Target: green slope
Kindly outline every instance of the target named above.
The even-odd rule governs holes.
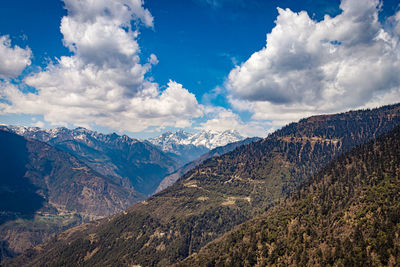
[[[265,214],[245,223],[219,240],[208,245],[197,254],[190,257],[176,266],[385,266],[400,266],[400,126],[392,132],[352,150],[331,163],[306,184],[279,205],[271,209]]]
[[[15,264],[28,263],[32,266],[47,264],[58,266],[66,264],[95,266],[139,264],[145,266],[163,266],[177,262],[198,251],[207,243],[219,237],[241,223],[261,213],[275,202],[281,199],[339,154],[353,147],[390,130],[400,123],[400,104],[372,110],[354,111],[341,114],[311,117],[285,127],[261,141],[240,147],[235,150],[220,157],[210,159],[186,174],[175,184],[145,201],[135,205],[124,214],[77,229],[71,229],[69,233],[60,235],[50,243],[37,248],[14,262]]]

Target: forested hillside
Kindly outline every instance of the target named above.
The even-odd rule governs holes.
[[[208,245],[196,254],[176,266],[321,266],[400,266],[400,127],[393,131],[352,150],[331,163],[283,202],[258,218],[248,221],[219,240]]]
[[[189,171],[193,169],[202,163],[206,160],[210,158],[220,156],[229,152],[237,148],[237,147],[261,140],[261,138],[257,137],[247,138],[243,140],[227,144],[228,145],[217,147],[202,155],[193,161],[183,166],[173,173],[165,177],[157,188],[155,194],[163,190],[169,186],[173,184],[183,175]]]

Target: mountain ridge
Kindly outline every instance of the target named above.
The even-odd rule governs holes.
[[[174,132],[166,132],[158,137],[146,140],[135,139],[125,135],[121,136],[115,133],[109,134],[104,134],[81,127],[70,129],[63,127],[44,129],[37,127],[13,126],[2,125],[0,128],[7,129],[22,136],[44,142],[74,155],[100,173],[115,178],[120,183],[127,187],[133,186],[139,192],[149,195],[155,191],[164,177],[171,174],[184,165],[195,160],[202,155],[219,146],[244,139],[237,131],[201,131],[197,133],[188,133],[182,130]],[[134,159],[123,159],[117,154],[131,154]],[[131,153],[135,149],[139,152],[135,156]]]
[[[113,179],[118,183],[127,188],[132,187],[137,191],[143,194],[148,195],[154,192],[163,177],[177,169],[180,165],[177,159],[166,154],[157,148],[143,141],[131,138],[125,135],[109,134],[103,134],[80,127],[72,130],[63,127],[51,129],[43,129],[35,127],[13,126],[3,127],[28,138],[45,142],[55,147],[73,155],[98,172]]]
[[[353,149],[334,160],[277,206],[269,210],[264,214],[239,226],[219,239],[212,242],[195,254],[175,266],[266,266],[277,265],[308,266],[312,265],[325,266],[397,266],[400,262],[400,227],[399,205],[400,185],[400,127],[396,127],[394,130]]]
[[[202,155],[195,160],[188,163],[163,179],[160,184],[156,189],[155,194],[161,191],[175,183],[180,177],[186,173],[199,165],[206,160],[210,158],[220,156],[233,150],[240,146],[245,145],[249,143],[254,142],[261,140],[261,138],[255,137],[251,138],[247,138],[243,140],[234,142],[221,147],[217,147]]]

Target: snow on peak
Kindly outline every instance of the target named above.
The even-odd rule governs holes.
[[[71,130],[67,128],[63,127],[48,129],[43,129],[36,127],[14,126],[8,126],[6,127],[16,134],[35,139],[45,142],[48,142],[55,139],[60,140],[74,140],[86,143],[92,142],[95,140],[102,142],[111,142],[116,141],[132,143],[138,142],[138,139],[133,139],[125,135],[124,136],[120,136],[114,133],[112,134],[104,134],[81,127],[76,128]]]
[[[240,135],[237,131],[229,130],[227,130],[222,132],[214,131],[202,131],[193,135],[190,139],[191,143],[197,146],[201,145],[206,147],[211,150],[217,147],[226,145],[233,142],[239,141],[244,139],[244,137]]]
[[[233,142],[239,141],[244,139],[244,137],[234,130],[219,131],[205,130],[195,133],[190,133],[183,130],[179,130],[175,132],[168,131],[155,138],[149,139],[148,141],[162,150],[175,153],[183,147],[195,147],[200,148],[204,151],[213,149],[219,146],[223,146]],[[17,134],[30,138],[37,139],[41,141],[47,142],[54,139],[61,140],[74,140],[87,143],[96,140],[103,142],[116,142],[131,143],[140,142],[140,140],[131,138],[125,135],[121,136],[114,133],[112,134],[104,134],[81,127],[76,128],[72,130],[64,127],[49,129],[43,129],[36,127],[12,126],[8,126],[6,127]]]
[[[173,133],[169,131],[164,133],[156,138],[149,139],[148,141],[155,145],[160,147],[163,150],[172,152],[174,146],[181,145],[192,145],[198,147],[202,146],[210,150],[215,148],[215,147],[227,145],[229,143],[239,141],[245,139],[238,132],[233,130],[222,131],[217,131],[205,130],[195,133],[189,133],[182,130],[179,130]]]
[[[32,137],[30,136],[35,135],[38,133],[42,131],[43,130],[37,127],[28,127],[16,125],[9,125],[11,126],[6,126],[9,130],[19,135],[23,136]]]

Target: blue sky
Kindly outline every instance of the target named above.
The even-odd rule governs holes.
[[[138,0],[118,0],[112,5],[103,0],[93,5],[86,0],[43,1],[3,0],[0,9],[0,34],[1,40],[0,59],[7,63],[0,72],[0,122],[8,124],[36,125],[43,127],[66,126],[70,127],[83,126],[106,132],[115,131],[137,137],[157,136],[162,131],[181,128],[188,130],[211,129],[234,129],[246,135],[262,135],[287,123],[312,114],[339,112],[354,108],[370,107],[399,101],[399,80],[393,73],[399,72],[399,1],[356,0],[330,1],[325,0],[311,1],[274,0],[268,1],[218,0],[148,0],[143,3]],[[111,29],[104,40],[98,37],[104,29]],[[127,5],[129,10],[121,11]]]

